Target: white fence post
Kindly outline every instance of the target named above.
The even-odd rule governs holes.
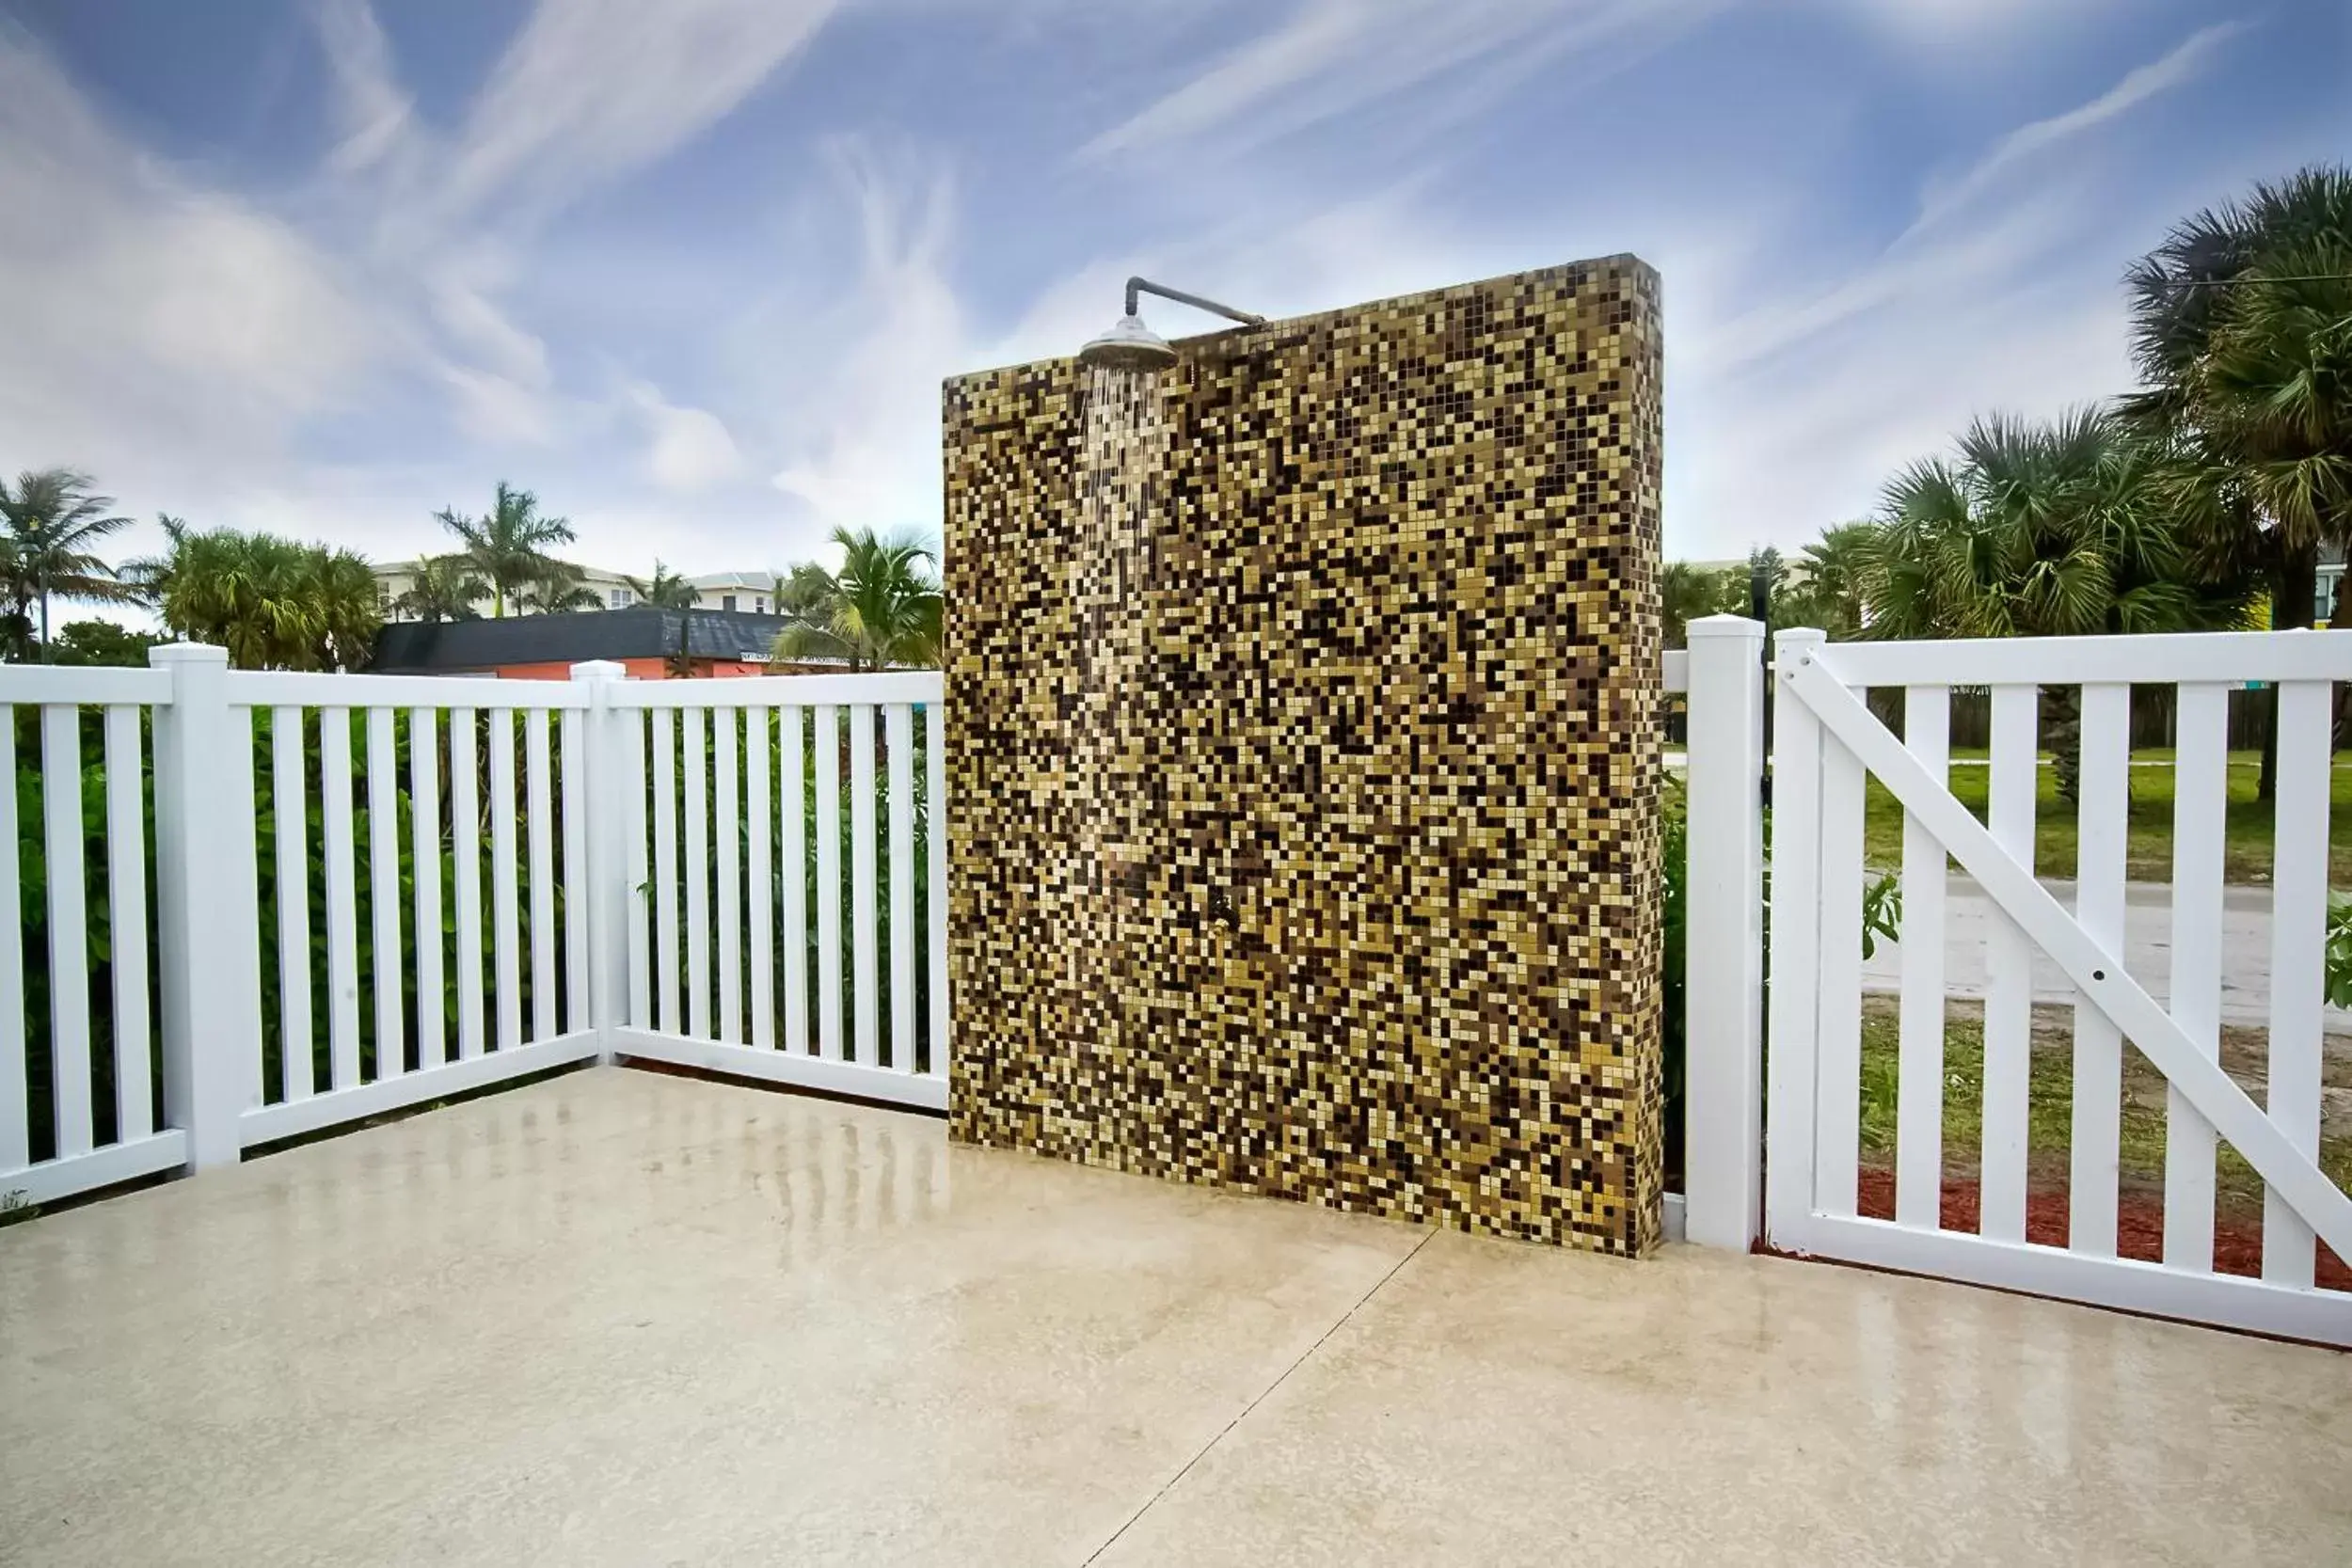
[[[1716,615],[1692,622],[1686,628],[1689,656],[1686,796],[1684,1175],[1686,1240],[1695,1244],[1747,1251],[1759,1232],[1762,1174],[1763,843],[1760,785],[1763,759],[1763,624],[1739,616]]]
[[[243,1152],[239,1118],[258,1083],[262,1035],[249,723],[229,705],[227,651],[216,646],[173,643],[150,650],[150,664],[172,676],[172,700],[155,711],[154,793],[163,1069],[167,1117],[186,1133],[191,1172],[236,1163]]]
[[[591,660],[570,666],[570,678],[586,685],[591,701],[587,716],[588,854],[591,1017],[601,1041],[599,1061],[610,1066],[616,1060],[615,1032],[627,1023],[628,954],[627,926],[628,901],[631,895],[625,874],[623,789],[642,787],[642,781],[627,777],[622,724],[638,721],[636,711],[614,708],[610,700],[612,688],[627,675],[624,665],[612,660]]]

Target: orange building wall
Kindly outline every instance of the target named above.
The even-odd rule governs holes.
[[[563,681],[570,678],[570,664],[560,662],[535,662],[500,666],[485,671],[461,673],[492,674],[500,678]],[[694,659],[692,670],[696,677],[742,677],[758,676],[770,673],[770,666],[733,660]],[[660,657],[640,657],[620,660],[628,678],[643,680],[668,679],[666,659]]]

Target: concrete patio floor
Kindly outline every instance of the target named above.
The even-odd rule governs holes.
[[[0,1560],[29,1563],[1263,1562],[2352,1561],[2352,1357],[1915,1280],[1678,1248],[1647,1264],[1610,1261],[947,1146],[940,1121],[710,1083],[599,1068],[0,1230]]]

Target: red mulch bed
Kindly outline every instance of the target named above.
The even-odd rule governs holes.
[[[2127,1190],[2121,1195],[2118,1212],[2118,1252],[2126,1259],[2161,1261],[2164,1210],[2160,1195]],[[2217,1214],[2214,1266],[2217,1273],[2256,1277],[2261,1275],[2262,1224],[2259,1212],[2249,1215],[2223,1211]],[[2060,1248],[2067,1245],[2069,1207],[2068,1192],[2062,1186],[2031,1188],[2027,1196],[2026,1240]],[[1979,1187],[1974,1179],[1946,1176],[1941,1194],[1941,1223],[1943,1229],[1973,1234],[1979,1230]],[[1858,1212],[1865,1217],[1892,1219],[1895,1212],[1895,1183],[1892,1170],[1866,1167],[1859,1171]],[[2324,1243],[2316,1243],[2315,1285],[2323,1289],[2352,1291],[2352,1270]]]

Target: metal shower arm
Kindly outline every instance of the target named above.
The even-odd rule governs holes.
[[[1128,277],[1125,287],[1125,312],[1130,318],[1138,314],[1138,295],[1146,293],[1218,315],[1246,325],[1262,325],[1265,317],[1239,310],[1203,297],[1160,285],[1137,276]]]

